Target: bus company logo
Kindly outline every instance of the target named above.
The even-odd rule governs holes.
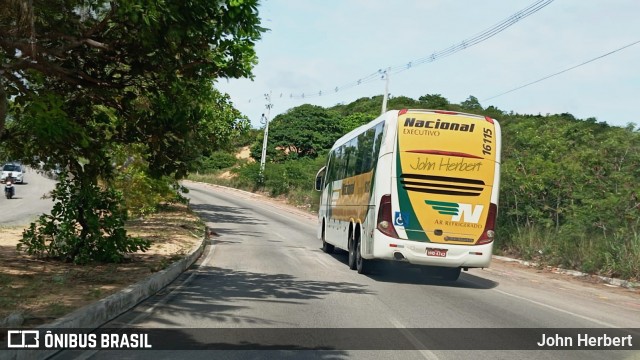
[[[462,124],[454,122],[450,122],[442,121],[438,119],[434,121],[416,120],[416,118],[406,118],[404,123],[404,127],[421,128],[441,130],[448,130],[466,132],[474,132],[475,124]]]
[[[426,200],[425,203],[431,207],[440,214],[445,215],[452,215],[452,221],[459,222],[472,223],[476,224],[479,222],[484,206],[482,205],[475,205],[463,203],[446,202]]]

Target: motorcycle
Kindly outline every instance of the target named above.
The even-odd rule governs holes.
[[[4,189],[5,195],[7,199],[11,199],[15,194],[15,191],[13,183],[11,180],[7,180],[5,183],[5,187]]]

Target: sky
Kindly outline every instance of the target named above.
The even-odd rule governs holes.
[[[259,62],[253,70],[254,79],[220,79],[215,87],[230,95],[233,105],[251,120],[252,127],[263,127],[262,114],[268,114],[270,119],[296,106],[310,104],[326,107],[353,102],[360,98],[384,94],[386,82],[377,71],[389,68],[404,70],[388,75],[388,89],[391,97],[406,96],[415,99],[427,94],[440,94],[452,103],[459,103],[474,95],[484,108],[492,105],[504,111],[525,114],[543,114],[570,113],[580,119],[595,118],[615,126],[625,126],[629,123],[640,124],[640,42],[583,65],[579,65],[636,42],[640,41],[640,0],[556,0],[487,39],[448,56],[438,57],[433,61],[415,65],[422,59],[473,38],[534,4],[537,0],[271,0],[262,0],[258,9],[263,27],[269,29],[255,47]],[[576,68],[503,95],[507,92],[572,67]],[[267,111],[265,94],[270,94],[272,107]]]

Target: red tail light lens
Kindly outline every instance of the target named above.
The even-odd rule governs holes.
[[[476,245],[479,245],[491,243],[495,237],[495,223],[497,215],[497,208],[496,204],[491,203],[489,208],[489,212],[487,217],[484,231]]]
[[[393,224],[392,212],[391,195],[387,194],[382,196],[380,202],[379,210],[377,220],[377,229],[381,232],[386,235],[394,238],[398,238],[397,233]]]

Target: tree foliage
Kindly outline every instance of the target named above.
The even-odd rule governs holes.
[[[67,169],[73,190],[87,194],[71,202],[69,197],[59,197],[62,207],[69,207],[62,212],[81,217],[80,208],[103,203],[98,201],[108,189],[96,188],[100,179],[107,184],[114,178],[114,152],[118,147],[140,144],[148,175],[157,179],[169,175],[176,179],[186,176],[192,162],[204,153],[227,145],[231,136],[248,129],[248,121],[234,109],[228,98],[212,88],[213,80],[222,77],[249,77],[256,60],[254,45],[264,30],[258,25],[257,0],[233,0],[212,2],[205,0],[144,2],[125,0],[115,2],[103,0],[0,0],[0,86],[0,140],[9,156],[32,165],[42,160],[49,169],[59,163]],[[77,247],[93,246],[90,236],[111,231],[102,226],[119,227],[121,222],[85,222],[78,218]],[[103,216],[118,217],[122,212],[102,212]],[[70,226],[46,220],[45,226]],[[25,235],[37,239],[39,226],[36,231]],[[66,241],[53,236],[52,241]],[[77,248],[71,254],[81,253]]]
[[[306,104],[301,106],[293,108],[286,112],[275,117],[269,126],[269,146],[273,149],[279,149],[280,153],[285,154],[287,158],[309,157],[316,158],[320,151],[331,147],[334,142],[343,134],[345,129],[341,123],[338,114],[333,111],[329,111],[319,106]]]
[[[419,96],[419,100],[425,109],[437,109],[448,110],[450,105],[449,101],[440,94],[425,94],[427,95]]]
[[[369,98],[365,97],[358,99],[348,104],[339,104],[331,108],[333,110],[344,116],[356,113],[360,113],[367,114],[373,116],[377,116],[381,113],[382,96],[375,96]]]
[[[461,103],[460,102],[460,106],[463,110],[471,112],[475,112],[482,111],[483,109],[478,99],[474,96],[469,96],[466,100]]]

